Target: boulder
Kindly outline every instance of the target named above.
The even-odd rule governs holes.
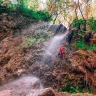
[[[39,90],[35,92],[32,96],[52,96],[56,96],[55,93],[52,88],[44,88],[46,89]],[[36,94],[37,95],[35,95],[35,94]]]

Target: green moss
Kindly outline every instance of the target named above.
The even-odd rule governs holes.
[[[92,93],[91,86],[87,85],[85,86],[84,84],[80,84],[76,83],[78,84],[76,85],[71,84],[71,82],[69,83],[70,82],[65,82],[67,83],[66,86],[61,89],[62,92],[66,92],[73,93],[73,94],[76,93],[83,93],[87,92],[88,93]],[[85,90],[87,91],[84,91]]]
[[[48,34],[43,32],[36,32],[33,37],[29,36],[28,35],[25,39],[24,45],[26,46],[30,46],[29,47],[34,45],[34,44],[43,42],[48,38]]]
[[[69,84],[65,86],[67,87],[64,88],[63,87],[61,91],[65,92],[74,93],[83,93],[83,90],[79,88],[77,88],[74,86]]]
[[[36,43],[36,39],[31,37],[26,37],[24,44],[25,46],[29,46],[29,47]]]

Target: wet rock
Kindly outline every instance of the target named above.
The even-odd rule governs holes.
[[[88,45],[90,42],[91,37],[92,39],[92,33],[86,33],[84,37],[85,44]]]
[[[35,93],[36,95],[39,96],[56,96],[55,93],[52,88],[46,88],[35,92],[33,95],[34,96]],[[37,93],[38,94],[36,94],[36,93]]]
[[[73,29],[71,33],[70,31],[66,39],[69,44],[71,44],[73,38],[74,32],[74,31]]]
[[[57,34],[65,33],[64,32],[68,29],[62,24],[58,25],[51,25],[51,26],[48,31],[53,32],[54,32],[55,36]]]

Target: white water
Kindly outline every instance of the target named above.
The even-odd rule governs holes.
[[[43,89],[43,86],[40,81],[39,78],[32,76],[25,76],[27,77],[23,77],[19,79],[14,81],[14,82],[7,84],[1,87],[0,88],[0,93],[1,91],[0,96],[10,96],[9,94],[7,95],[7,93],[6,93],[8,89],[10,92],[16,92],[14,93],[13,93],[13,96],[17,96],[21,96],[20,94],[24,94],[22,96],[35,96],[37,96],[33,94],[36,94],[37,90],[39,90]],[[15,95],[14,94],[17,94]]]
[[[53,64],[51,64],[53,60],[58,53],[59,49],[62,44],[63,46],[66,41],[66,38],[68,34],[69,31],[66,31],[65,33],[58,35],[57,35],[53,37],[52,38],[49,42],[49,44],[46,49],[45,52],[45,53],[42,60],[45,64],[51,65]],[[66,49],[65,48],[65,50],[66,50]]]
[[[51,39],[48,47],[47,50],[49,52],[53,55],[57,53],[60,46],[61,45],[64,43],[64,39],[65,41],[67,34],[68,36],[68,31],[63,34],[57,35],[55,36]]]

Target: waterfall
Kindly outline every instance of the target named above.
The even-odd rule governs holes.
[[[19,78],[21,79],[16,80],[11,83],[5,85],[1,87],[0,88],[0,96],[10,96],[11,93],[12,95],[13,96],[14,96],[15,93],[15,96],[21,96],[20,94],[24,94],[22,96],[33,96],[34,93],[38,90],[44,89],[43,88],[43,86],[40,81],[39,78],[38,78],[34,76],[26,76],[24,77]]]
[[[53,60],[52,61],[52,57],[54,57],[58,54],[58,50],[61,45],[65,42],[66,42],[66,38],[69,32],[70,31],[66,31],[65,33],[55,35],[54,38],[53,36],[49,42],[49,45],[47,47],[45,51],[45,53],[43,57],[43,62],[46,64],[50,65],[51,64]]]
[[[63,34],[57,35],[53,37],[50,41],[49,45],[47,49],[52,55],[56,54],[58,51],[58,49],[62,43],[63,43],[66,38],[67,34],[68,36],[68,31]]]

